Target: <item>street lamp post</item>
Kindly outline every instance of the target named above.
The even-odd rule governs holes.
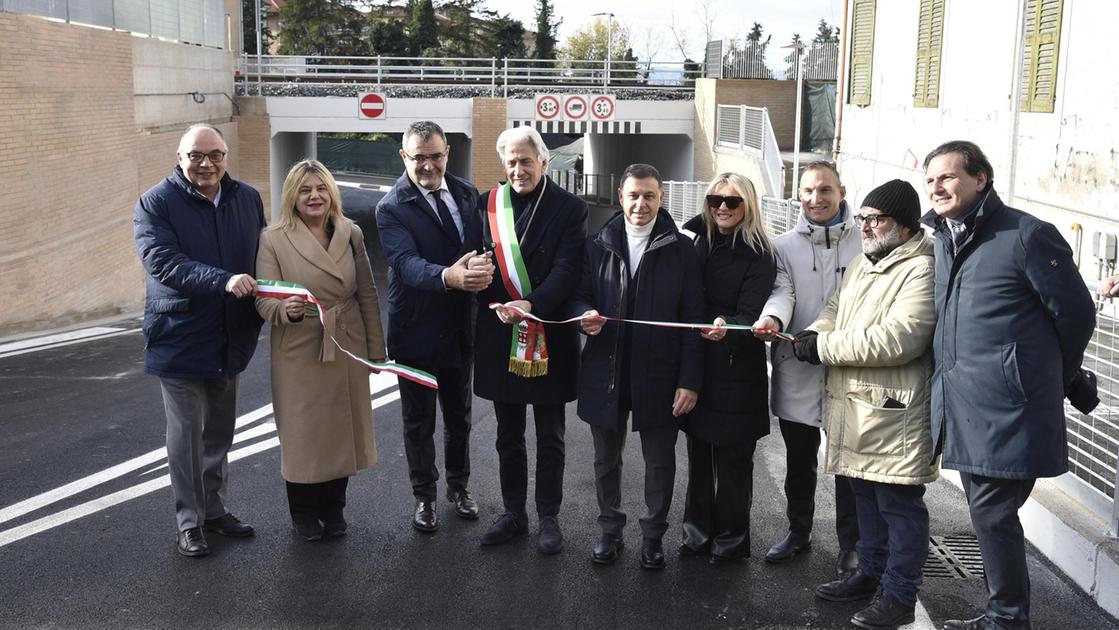
[[[610,79],[610,72],[612,53],[612,25],[615,15],[610,12],[602,12],[591,15],[595,17],[606,16],[608,17],[608,27],[607,48],[605,64],[605,68],[604,87],[608,87]]]
[[[794,191],[799,184],[800,146],[801,141],[802,109],[803,72],[802,67],[802,52],[805,47],[803,43],[795,40],[792,44],[781,47],[794,49],[795,59],[796,101],[794,136],[794,146],[792,179]]]

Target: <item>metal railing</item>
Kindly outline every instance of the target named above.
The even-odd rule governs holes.
[[[107,28],[175,41],[225,49],[229,47],[227,33],[230,18],[225,12],[223,0],[0,0],[0,11],[34,15]]]
[[[766,57],[767,48],[746,42],[735,42],[724,40],[709,41],[705,50],[706,76],[710,78],[729,79],[795,79],[795,57],[791,54],[785,57],[784,61],[788,67],[784,70],[773,71],[768,64]],[[810,81],[836,81],[838,64],[838,44],[833,42],[814,42],[805,44],[804,53],[801,60],[803,65],[803,79]]]
[[[709,182],[699,181],[664,181],[662,207],[666,209],[676,222],[681,225],[704,210],[704,195]]]
[[[753,153],[762,159],[770,190],[781,194],[784,190],[785,180],[784,166],[770,120],[767,109],[743,105],[717,105],[716,121],[715,146]]]
[[[552,181],[564,189],[586,200],[601,206],[619,206],[616,191],[617,176],[613,174],[594,174],[580,173],[571,169],[563,171],[553,170],[548,174]]]
[[[762,196],[760,200],[760,209],[763,221],[770,236],[775,237],[787,232],[795,227],[801,208],[800,201],[793,199],[786,199],[769,196]]]
[[[243,55],[238,66],[238,79],[247,85],[281,82],[316,83],[406,84],[467,85],[488,87],[495,97],[499,92],[506,96],[509,86],[546,88],[550,90],[605,88],[691,90],[702,73],[701,67],[679,62],[610,61],[609,68],[603,60],[552,60],[448,57],[442,58],[401,57],[299,56]]]

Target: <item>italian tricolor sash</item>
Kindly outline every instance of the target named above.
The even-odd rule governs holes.
[[[505,287],[513,300],[521,300],[532,291],[531,281],[526,269],[515,230],[514,214],[511,199],[511,186],[507,183],[490,191],[487,207],[487,217],[495,247],[495,258]],[[543,323],[529,319],[524,319],[513,328],[508,371],[523,377],[533,377],[546,375],[548,371],[548,354]]]

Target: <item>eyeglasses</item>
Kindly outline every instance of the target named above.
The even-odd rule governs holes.
[[[222,162],[227,154],[227,152],[219,150],[217,150],[207,153],[196,151],[191,151],[186,154],[191,163],[201,163],[204,158],[208,158],[212,164],[217,164]]]
[[[894,218],[888,214],[862,215],[857,215],[857,214],[852,217],[860,227],[865,224],[872,228],[872,229],[877,228],[883,219]]]
[[[407,153],[408,152],[403,152],[406,158],[418,164],[422,164],[428,162],[435,164],[442,162],[447,156],[447,152],[437,153],[427,155],[419,154],[414,156]]]
[[[707,195],[706,198],[707,205],[712,209],[718,209],[725,203],[727,208],[731,210],[737,209],[744,200],[742,197],[737,196]]]

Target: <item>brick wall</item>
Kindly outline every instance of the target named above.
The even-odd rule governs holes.
[[[497,138],[507,125],[507,101],[502,99],[474,98],[472,102],[473,132],[471,147],[472,177],[474,184],[482,190],[487,190],[497,182],[505,180],[504,172],[495,150]]]
[[[48,320],[56,322],[115,311],[136,304],[142,279],[132,243],[131,210],[136,198],[139,159],[133,115],[132,37],[128,34],[71,26],[28,16],[0,13],[0,166],[0,179],[5,187],[0,206],[0,292],[7,297],[0,305],[0,332],[40,327]]]
[[[267,220],[271,220],[270,159],[270,128],[269,117],[265,114],[249,114],[235,117],[236,131],[235,135],[238,141],[238,149],[235,153],[231,146],[231,153],[236,156],[236,163],[230,163],[229,171],[232,176],[253,186],[261,195]]]
[[[779,148],[783,151],[791,150],[794,144],[795,132],[796,97],[796,81],[789,81],[746,79],[729,79],[716,81],[716,100],[719,105],[744,105],[767,108]]]
[[[143,272],[136,255],[132,235],[132,212],[138,196],[172,171],[178,140],[187,125],[183,113],[137,122],[137,92],[161,90],[157,84],[137,88],[136,47],[181,56],[198,47],[135,38],[128,34],[54,22],[37,17],[0,12],[0,178],[5,187],[0,204],[0,289],[7,297],[0,305],[0,335],[60,326],[105,315],[137,310],[142,306],[144,291]],[[198,117],[217,125],[227,137],[231,151],[230,173],[238,176],[238,125],[229,122],[228,105],[224,118],[208,109],[198,109]],[[214,74],[229,75],[219,67]]]

